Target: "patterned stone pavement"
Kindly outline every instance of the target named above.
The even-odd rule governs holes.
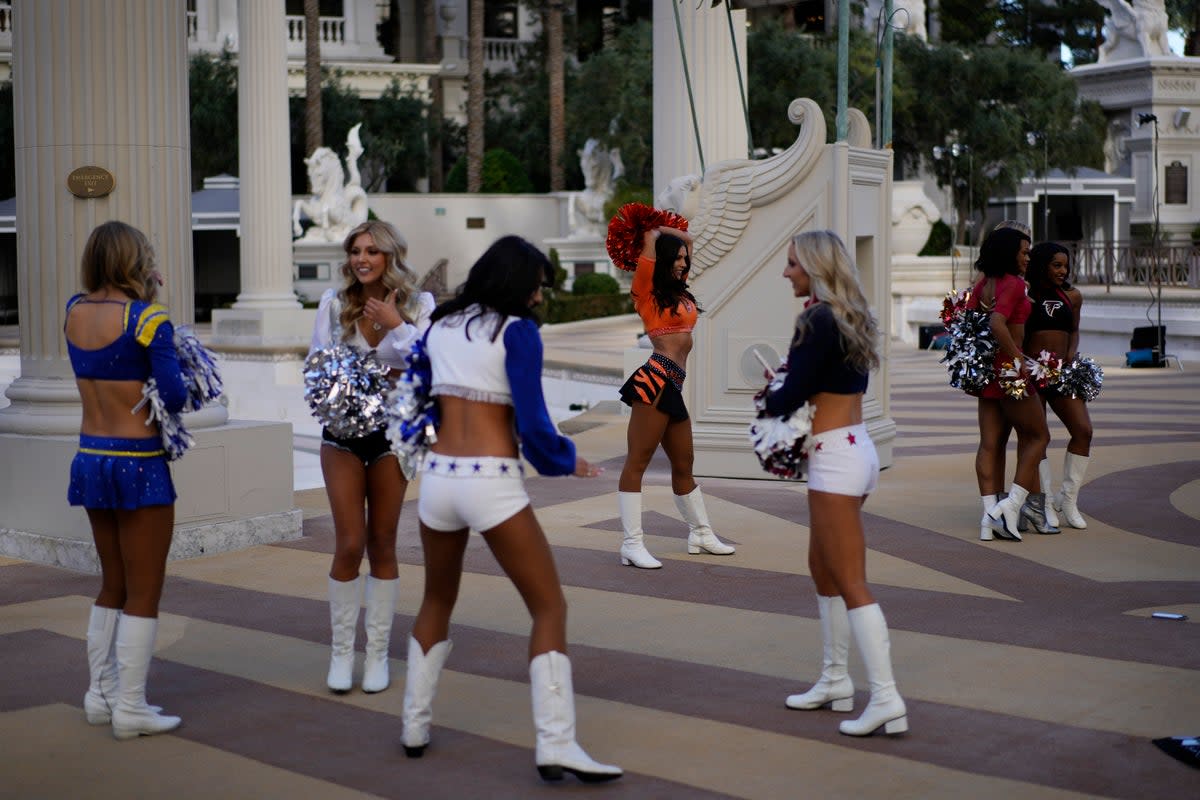
[[[623,419],[594,412],[575,426],[580,451],[608,467],[598,480],[531,479],[527,486],[554,550],[570,606],[569,634],[578,700],[580,742],[597,758],[624,766],[625,778],[604,786],[544,785],[535,773],[526,661],[527,613],[479,538],[473,536],[451,636],[455,644],[435,705],[434,744],[420,761],[404,758],[399,741],[406,640],[423,584],[412,489],[400,523],[401,589],[392,641],[394,686],[382,694],[333,696],[324,689],[329,615],[323,595],[334,533],[322,489],[296,492],[306,535],[298,541],[170,564],[151,688],[152,700],[185,719],[177,733],[122,743],[84,721],[81,704],[87,678],[83,637],[97,577],[13,560],[0,560],[0,795],[7,798],[532,797],[566,793],[608,797],[703,798],[1195,797],[1200,773],[1158,751],[1150,739],[1200,730],[1200,372],[1106,368],[1105,390],[1092,409],[1096,431],[1091,469],[1079,501],[1090,528],[1011,542],[979,542],[973,402],[946,387],[938,356],[893,343],[891,413],[899,427],[894,461],[866,506],[869,576],[889,621],[898,684],[909,705],[909,734],[856,740],[837,733],[838,713],[787,711],[782,700],[817,676],[820,657],[819,624],[806,562],[807,506],[803,484],[703,479],[714,526],[739,552],[731,557],[685,555],[686,530],[671,501],[666,461],[656,459],[645,485],[647,545],[666,565],[658,572],[619,567],[616,483],[624,448]],[[1059,470],[1066,432],[1054,421],[1051,461]],[[851,655],[860,709],[867,697],[860,663]],[[1150,618],[1160,608],[1190,615],[1184,623]]]

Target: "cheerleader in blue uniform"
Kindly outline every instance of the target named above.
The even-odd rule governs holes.
[[[162,283],[149,241],[142,232],[122,222],[110,221],[93,230],[82,255],[82,282],[86,291],[72,297],[67,304],[65,330],[68,352],[82,401],[80,448],[72,463],[68,496],[70,504],[86,508],[102,572],[102,585],[90,615],[86,639],[91,681],[83,702],[89,724],[110,724],[117,740],[161,733],[177,728],[182,720],[146,703],[146,681],[155,641],[158,611],[173,530],[175,493],[159,431],[146,406],[130,412],[142,402],[145,383],[152,378],[167,411],[181,412],[187,396],[166,308],[153,302]]]
[[[528,650],[536,740],[536,765],[544,780],[560,780],[565,771],[591,783],[620,778],[621,768],[593,761],[576,742],[571,664],[566,654],[566,604],[550,547],[526,495],[518,446],[530,464],[542,474],[594,477],[600,470],[576,454],[574,444],[557,432],[546,409],[541,382],[543,350],[533,311],[553,273],[548,259],[528,242],[514,235],[497,240],[473,266],[459,295],[436,309],[426,343],[432,370],[432,394],[438,397],[440,421],[436,440],[423,464],[418,511],[425,564],[425,593],[410,636],[403,715],[403,744],[409,757],[419,757],[429,742],[433,700],[440,672],[450,652],[449,621],[458,593],[469,530],[479,531],[507,576],[512,580],[533,618]]]

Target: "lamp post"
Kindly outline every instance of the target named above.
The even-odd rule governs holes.
[[[1049,240],[1049,230],[1048,226],[1049,216],[1048,171],[1048,139],[1044,131],[1031,131],[1026,133],[1026,140],[1031,147],[1036,145],[1039,140],[1043,143],[1043,172],[1042,176],[1043,190],[1043,227],[1041,233],[1041,239]]]

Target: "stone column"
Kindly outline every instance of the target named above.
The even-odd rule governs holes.
[[[293,290],[292,236],[290,226],[291,186],[287,77],[286,29],[284,0],[239,0],[238,5],[238,115],[240,198],[240,292],[232,309],[213,311],[213,341],[217,346],[232,345],[269,346],[305,343],[311,335],[312,316],[299,313],[300,305]]]
[[[165,302],[176,324],[190,323],[194,315],[189,193],[185,190],[190,181],[187,55],[185,43],[185,4],[144,0],[47,0],[14,5],[13,61],[18,294],[21,374],[5,392],[12,404],[0,411],[0,432],[27,434],[77,434],[81,412],[63,335],[65,301],[80,288],[80,257],[87,237],[96,225],[115,218],[140,228],[151,239],[166,282]],[[112,174],[115,188],[103,197],[81,198],[68,192],[67,177],[74,169],[97,166]]]
[[[80,287],[80,257],[87,237],[97,224],[116,218],[142,229],[151,240],[167,283],[162,298],[177,326],[193,319],[188,88],[185,3],[180,0],[41,0],[14,5],[13,58],[21,374],[5,393],[13,403],[0,412],[0,554],[92,571],[98,567],[89,523],[82,508],[68,506],[66,495],[71,461],[77,448],[82,411],[63,336],[64,304]],[[300,536],[301,515],[292,503],[291,430],[287,424],[227,423],[224,405],[214,404],[184,419],[197,445],[171,467],[178,495],[171,558]],[[68,191],[68,175],[80,167],[99,167],[113,175],[113,190],[104,196],[79,197]]]
[[[737,63],[741,68],[743,86],[746,78],[745,11],[732,11],[733,27],[737,50],[736,61],[725,7],[707,4],[662,2],[653,4],[653,106],[654,192],[656,196],[677,176],[701,173],[701,149],[705,167],[724,160],[748,158],[748,141],[739,88]],[[686,55],[700,139],[698,148],[682,55]],[[682,53],[673,7],[677,7],[682,30]]]

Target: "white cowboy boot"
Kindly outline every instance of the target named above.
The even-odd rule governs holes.
[[[1091,458],[1067,452],[1064,458],[1064,475],[1060,492],[1053,500],[1052,505],[1061,512],[1063,521],[1072,528],[1081,529],[1087,529],[1087,522],[1082,516],[1077,507],[1077,498]]]
[[[331,659],[327,679],[327,688],[336,693],[345,693],[351,689],[354,660],[354,650],[357,623],[362,595],[362,579],[360,575],[353,580],[344,582],[328,579],[331,625]]]
[[[657,569],[663,565],[647,551],[644,545],[641,521],[642,513],[641,502],[642,496],[640,492],[618,492],[618,497],[624,536],[620,551],[621,565],[630,565],[644,569]]]
[[[848,615],[850,626],[866,668],[870,690],[870,700],[862,715],[856,720],[847,720],[840,723],[839,730],[845,735],[868,736],[882,726],[887,734],[903,733],[908,730],[905,705],[896,688],[890,657],[890,642],[886,622],[878,603],[849,610]]]
[[[1039,475],[1041,490],[1042,494],[1048,499],[1053,498],[1051,467],[1048,459],[1044,458],[1039,464]],[[1046,522],[1050,527],[1055,528],[1060,527],[1060,522],[1053,506],[1053,502],[1044,502],[1044,511]]]
[[[1000,500],[1002,496],[1001,494],[993,494],[989,495],[981,495],[981,500],[984,512],[980,524],[980,540],[985,541],[991,541],[994,537],[994,533],[992,527],[989,523],[988,515]]]
[[[575,741],[575,714],[571,664],[566,655],[555,650],[536,656],[530,663],[530,673],[533,714],[536,730],[536,763],[539,773],[544,780],[553,781],[561,780],[564,772],[570,772],[586,783],[599,782],[616,779],[624,773],[620,767],[595,762]]]
[[[410,636],[407,657],[407,674],[402,716],[403,725],[402,742],[406,755],[411,758],[420,758],[430,740],[430,730],[432,719],[432,705],[441,671],[452,649],[452,643],[448,640],[436,643],[426,654],[416,639]]]
[[[87,634],[87,650],[90,678],[89,686],[84,699],[84,709],[88,723],[94,725],[107,724],[111,722],[112,707],[117,700],[118,682],[114,646],[120,613],[119,609],[110,608],[93,605],[90,612]]]
[[[1014,483],[1010,486],[1008,496],[998,502],[985,516],[994,533],[1002,538],[1022,541],[1019,531],[1019,525],[1022,507],[1029,493],[1026,489],[1018,484]]]
[[[689,527],[687,550],[688,554],[699,554],[702,550],[714,555],[727,555],[735,553],[735,548],[721,541],[715,534],[710,526],[700,487],[696,486],[691,493],[684,495],[674,495],[677,508]]]
[[[833,711],[848,712],[853,709],[854,687],[847,668],[850,632],[848,616],[844,600],[841,596],[830,597],[817,595],[823,642],[823,665],[820,677],[808,692],[788,696],[785,702],[786,707],[799,710],[815,710],[829,703]]]
[[[118,675],[118,697],[111,714],[112,729],[115,739],[122,740],[168,732],[181,725],[181,717],[160,714],[146,703],[145,694],[147,677],[153,652],[158,618],[135,617],[122,613],[117,625],[116,648]]]
[[[381,580],[368,575],[366,580],[364,621],[367,639],[362,688],[365,693],[376,693],[385,690],[389,684],[389,655],[390,637],[395,608],[399,579]]]

